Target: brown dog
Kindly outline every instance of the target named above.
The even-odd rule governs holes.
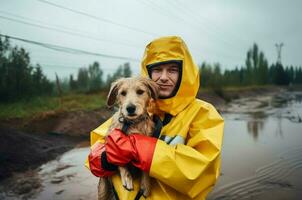
[[[158,96],[158,85],[150,79],[138,77],[140,78],[122,78],[112,84],[107,99],[107,106],[113,106],[116,102],[119,108],[112,118],[112,123],[109,128],[108,133],[114,128],[118,128],[127,134],[136,133],[140,133],[144,135],[151,136],[154,129],[154,123],[152,119],[152,113],[155,106],[154,101]],[[112,184],[109,178],[100,178],[98,188],[98,200],[104,200],[113,199],[114,195],[113,194]],[[132,175],[127,167],[118,167],[123,185],[127,190],[133,190],[133,182]],[[147,172],[143,172],[141,177],[140,188],[142,190],[145,197],[149,196],[151,190],[150,179]]]

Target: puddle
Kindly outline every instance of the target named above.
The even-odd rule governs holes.
[[[219,179],[214,189],[208,199],[212,200],[245,199],[300,199],[301,195],[302,181],[296,177],[302,177],[302,149],[301,145],[302,137],[302,123],[301,119],[302,113],[301,93],[287,93],[274,97],[260,97],[261,101],[267,101],[261,105],[266,105],[260,110],[254,111],[255,107],[259,108],[258,103],[252,104],[252,107],[248,107],[250,99],[244,99],[242,104],[247,106],[243,109],[237,109],[232,113],[230,112],[223,114],[226,121],[225,126],[225,132],[222,153],[222,167],[221,171],[222,175]],[[231,105],[231,107],[236,107],[236,105]],[[269,196],[273,193],[276,195]]]
[[[225,119],[225,132],[222,153],[222,164],[221,175],[213,191],[210,195],[208,199],[276,199],[300,199],[302,188],[302,181],[297,177],[302,177],[302,125],[301,121],[302,113],[302,93],[283,93],[276,96],[262,96],[258,98],[253,97],[234,101],[229,107],[228,111],[222,115]],[[91,174],[84,166],[84,162],[89,152],[88,143],[80,144],[74,149],[65,153],[59,158],[43,165],[36,169],[21,174],[17,174],[5,182],[0,184],[0,199],[33,199],[31,200],[60,199],[96,199],[98,179]]]
[[[39,200],[52,199],[62,199],[66,200],[70,199],[95,199],[98,179],[91,175],[91,173],[84,166],[84,161],[89,152],[89,147],[83,147],[74,149],[65,153],[59,158],[43,165],[38,169],[33,171],[29,174],[24,172],[23,175],[24,183],[33,185],[39,183],[39,185],[36,189],[31,187],[31,191],[27,191],[23,192],[14,187],[10,186],[10,188],[5,187],[6,192],[1,192],[0,199],[35,199]],[[20,175],[12,178],[15,182],[19,179]]]

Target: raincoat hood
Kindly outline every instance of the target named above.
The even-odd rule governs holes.
[[[175,36],[170,36],[166,37],[163,37],[156,39],[147,45],[144,54],[141,66],[141,76],[149,77],[148,70],[151,66],[157,65],[163,63],[176,62],[180,63],[180,83],[177,91],[175,95],[169,98],[163,99],[158,99],[157,103],[159,110],[170,114],[174,116],[186,108],[195,98],[197,94],[199,87],[199,72],[198,68],[194,62],[188,49],[186,45],[183,40],[179,37]]]

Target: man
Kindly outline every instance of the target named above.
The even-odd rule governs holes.
[[[212,105],[196,98],[199,87],[199,71],[194,63],[188,50],[184,42],[178,37],[173,36],[156,39],[147,45],[143,58],[141,69],[142,76],[148,76],[160,86],[159,98],[156,102],[159,109],[157,114],[161,119],[163,123],[159,138],[139,135],[134,135],[126,136],[120,131],[115,131],[109,135],[108,139],[105,143],[104,136],[111,121],[109,120],[91,132],[91,138],[92,150],[89,156],[89,161],[88,165],[94,175],[103,177],[111,176],[114,188],[119,199],[134,199],[138,193],[138,180],[135,180],[134,187],[134,191],[128,191],[123,188],[118,173],[113,172],[116,164],[125,165],[124,160],[131,160],[131,163],[141,170],[148,172],[153,179],[151,190],[151,195],[146,199],[205,199],[207,195],[212,189],[220,173],[220,154],[222,142],[224,121]]]

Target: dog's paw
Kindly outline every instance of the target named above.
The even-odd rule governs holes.
[[[143,195],[146,199],[146,197],[150,196],[151,191],[150,188],[151,187],[145,187],[141,186],[141,190],[143,193]]]
[[[125,170],[123,174],[121,174],[121,178],[122,182],[124,188],[129,191],[133,190],[133,180],[131,175],[129,171]]]
[[[143,192],[143,196],[146,197],[148,197],[150,195],[151,191],[151,186],[149,181],[142,181],[140,186],[140,190]]]
[[[148,197],[150,195],[151,191],[151,180],[148,174],[149,173],[143,172],[142,174],[142,178],[140,184],[140,189],[143,193],[144,198],[145,197]]]

